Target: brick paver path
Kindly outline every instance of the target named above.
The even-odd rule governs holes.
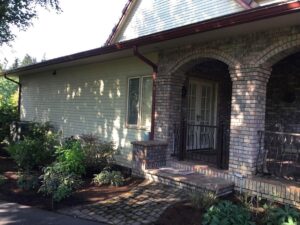
[[[187,199],[187,193],[183,190],[157,183],[149,182],[148,183],[139,185],[128,193],[115,197],[105,201],[101,201],[94,204],[78,206],[61,210],[60,211],[61,213],[101,222],[105,222],[109,224],[128,225],[134,225],[151,224],[156,221],[166,208],[175,203]]]

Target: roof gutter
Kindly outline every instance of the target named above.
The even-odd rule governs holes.
[[[74,61],[90,57],[107,54],[133,48],[135,46],[142,46],[162,42],[186,36],[205,32],[238,25],[261,20],[293,13],[300,12],[300,1],[293,1],[295,2],[284,3],[254,8],[237,13],[212,19],[181,27],[168,30],[122,42],[74,54],[53,59],[13,70],[6,72],[9,74],[24,72],[53,65]]]
[[[14,80],[6,76],[8,75],[5,73],[4,74],[4,78],[11,82],[12,82],[18,85],[19,90],[18,101],[18,107],[17,112],[18,110],[18,114],[19,120],[21,116],[20,117],[21,113],[20,115],[21,109],[21,103],[22,89],[22,85],[21,83]]]
[[[155,113],[156,103],[155,105],[156,99],[156,80],[157,76],[158,68],[157,64],[153,63],[150,59],[147,58],[138,51],[138,47],[137,46],[133,46],[133,51],[135,56],[137,57],[142,61],[151,67],[152,67],[153,71],[152,76],[152,101],[151,120],[151,127],[150,136],[150,140],[154,140],[154,136],[155,120]]]

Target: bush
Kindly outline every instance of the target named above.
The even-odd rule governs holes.
[[[86,156],[85,163],[86,166],[88,171],[92,171],[94,173],[100,171],[101,171],[110,165],[113,161],[113,156],[116,152],[114,143],[113,142],[109,142],[101,141],[97,136],[90,134],[84,134],[80,136],[80,139]]]
[[[300,220],[300,213],[296,209],[291,207],[287,205],[283,206],[285,207],[273,207],[267,208],[266,213],[265,220],[265,224],[270,225],[295,225],[299,224]]]
[[[13,121],[17,121],[18,119],[17,104],[18,106],[18,86],[10,81],[6,80],[5,78],[1,77],[0,80],[0,143],[5,139],[9,138],[10,132],[10,125]]]
[[[28,135],[24,139],[10,145],[7,149],[10,154],[15,161],[19,168],[19,169],[27,171],[38,170],[45,166],[46,166],[53,162],[55,158],[55,148],[58,144],[58,135],[50,131],[50,124],[34,124],[30,129]]]
[[[203,225],[253,225],[256,223],[252,222],[251,223],[250,215],[249,211],[248,211],[244,208],[240,206],[236,205],[229,201],[220,201],[219,203],[210,207],[208,211],[204,214],[203,219]]]
[[[4,175],[0,174],[0,185],[2,185],[6,183],[7,179]]]
[[[54,203],[54,202],[58,202],[71,195],[73,191],[77,189],[81,184],[82,182],[79,176],[73,173],[69,173],[65,171],[65,167],[62,163],[58,162],[59,163],[55,163],[51,166],[44,168],[43,174],[40,178],[42,179],[42,184],[39,190],[39,192],[40,192],[46,195],[50,195],[52,198],[52,208]]]
[[[93,183],[97,185],[109,184],[113,186],[122,186],[124,183],[124,178],[121,173],[122,172],[116,171],[109,171],[105,170],[98,174],[95,174],[93,179]]]
[[[80,176],[85,173],[85,154],[81,146],[81,145],[80,141],[79,141],[72,138],[66,140],[64,144],[60,147],[57,148],[56,152],[57,158],[57,162],[59,162],[63,170],[63,172],[68,173],[73,173]]]
[[[217,197],[213,192],[209,191],[202,191],[204,192],[196,191],[192,191],[189,196],[190,198],[190,200],[193,206],[198,209],[206,209],[210,207],[214,204],[215,204],[217,200]]]
[[[10,126],[12,122],[18,120],[18,117],[17,106],[9,104],[7,105],[1,105],[0,103],[0,143],[6,139],[8,139],[10,135]]]
[[[39,179],[38,175],[34,174],[26,173],[24,173],[19,175],[17,182],[18,187],[24,190],[35,190],[39,187],[40,183],[39,184]]]

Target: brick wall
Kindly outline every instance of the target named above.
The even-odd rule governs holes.
[[[287,56],[300,50],[300,26],[295,26],[248,34],[240,36],[233,36],[229,38],[205,42],[183,46],[161,52],[159,56],[159,70],[157,82],[158,87],[155,135],[155,139],[169,141],[168,151],[171,152],[172,126],[173,121],[179,121],[180,117],[181,103],[181,98],[179,94],[184,83],[187,71],[207,58],[218,60],[228,65],[232,81],[232,90],[230,148],[229,171],[232,173],[240,173],[247,176],[252,176],[255,172],[256,161],[258,148],[258,140],[257,131],[263,129],[265,125],[266,89],[273,65],[280,60]]]
[[[266,117],[266,129],[273,131],[282,131],[289,132],[300,133],[300,66],[300,53],[292,55],[274,65],[270,79],[267,88],[267,94]]]

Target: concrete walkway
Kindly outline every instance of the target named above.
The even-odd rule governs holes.
[[[86,220],[76,218],[52,212],[21,205],[14,203],[0,202],[0,225],[105,225],[105,223],[98,223]]]

